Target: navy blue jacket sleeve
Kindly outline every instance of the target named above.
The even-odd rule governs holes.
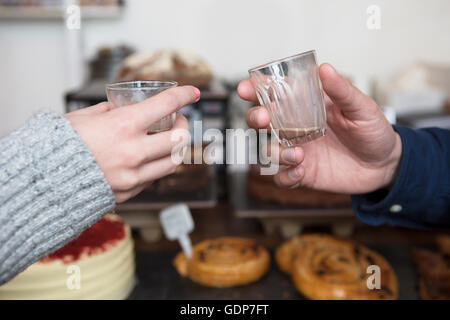
[[[393,186],[389,191],[379,190],[370,194],[358,195],[352,195],[353,208],[357,217],[364,222],[373,225],[380,225],[385,224],[413,228],[445,228],[450,226],[450,131],[442,129],[434,128],[415,130],[400,126],[394,126],[395,131],[400,135],[402,143],[402,156],[397,178]]]

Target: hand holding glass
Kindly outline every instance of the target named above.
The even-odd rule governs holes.
[[[121,82],[107,85],[106,90],[108,101],[115,107],[121,107],[138,103],[159,93],[167,89],[177,86],[177,82],[165,81],[132,81],[130,82]],[[177,113],[172,113],[159,121],[151,125],[148,130],[148,134],[169,130],[173,127]]]
[[[325,135],[326,127],[326,114],[321,82],[320,81],[315,51],[311,51],[271,62],[249,70],[250,79],[255,89],[259,103],[267,109],[270,115],[271,121],[270,125],[273,132],[283,146],[290,147],[314,140]]]

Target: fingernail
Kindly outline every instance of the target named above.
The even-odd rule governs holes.
[[[291,149],[286,149],[282,151],[281,156],[284,161],[292,164],[296,164],[296,154],[295,149],[289,148]]]
[[[195,87],[194,86],[194,90],[196,97],[196,101],[198,101],[200,99],[201,93],[199,89]]]
[[[293,180],[299,180],[297,179],[301,178],[303,170],[301,167],[295,167],[288,171],[288,176]]]

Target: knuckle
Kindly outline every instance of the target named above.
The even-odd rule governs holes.
[[[174,130],[171,137],[172,137],[172,141],[175,142],[176,145],[180,145],[184,146],[188,144],[190,141],[191,135],[190,137],[190,133],[187,129],[181,128],[177,128],[179,129]]]
[[[138,166],[144,161],[144,157],[141,152],[132,149],[128,149],[126,150],[122,150],[121,158],[121,162],[122,166],[128,168],[132,167],[133,168]]]
[[[124,136],[128,136],[131,131],[128,123],[127,118],[123,117],[124,118],[117,117],[114,122],[114,126],[118,134]]]
[[[189,145],[191,140],[191,136],[189,130],[185,128],[172,128],[170,134],[170,140],[171,152],[172,154],[177,152],[184,148],[185,146]]]
[[[132,112],[121,112],[116,115],[114,123],[117,131],[120,135],[127,136],[128,136],[137,131],[138,125],[137,127],[137,122]]]
[[[140,182],[137,173],[131,170],[123,170],[118,174],[117,183],[117,189],[123,191],[131,190],[132,189],[136,187]]]
[[[123,165],[127,167],[131,167],[133,168],[138,166],[141,162],[141,160],[139,156],[130,153],[130,154],[124,156],[123,159]]]
[[[283,174],[279,173],[280,174],[275,175],[274,180],[276,184],[280,187],[285,188],[289,187],[290,185],[286,178]]]

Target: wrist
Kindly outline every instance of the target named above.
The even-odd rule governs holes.
[[[402,153],[402,142],[399,134],[395,131],[395,142],[394,147],[388,159],[387,165],[385,166],[385,170],[382,188],[389,189],[393,186],[396,180],[400,166],[401,159]]]

